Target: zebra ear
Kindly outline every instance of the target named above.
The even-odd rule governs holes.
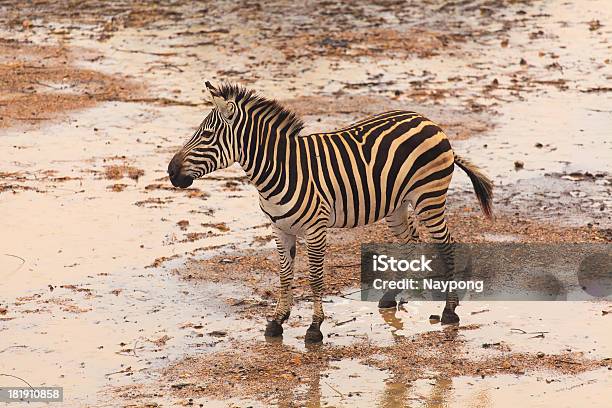
[[[209,82],[211,81],[205,81],[205,86],[212,96],[220,96],[219,91]]]
[[[232,119],[233,116],[236,110],[236,104],[232,101],[225,100],[219,91],[208,81],[206,81],[205,85],[211,95],[213,104],[221,113],[226,119]]]

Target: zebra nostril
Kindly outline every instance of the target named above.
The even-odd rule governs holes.
[[[167,171],[170,177],[170,178],[174,178],[180,174],[180,164],[177,163],[177,157],[175,156],[169,163]]]

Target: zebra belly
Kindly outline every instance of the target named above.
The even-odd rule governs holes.
[[[266,198],[261,195],[259,196],[261,209],[267,214],[275,226],[286,233],[299,236],[303,236],[308,229],[323,217],[326,221],[330,212],[320,198],[311,185],[310,187],[306,189],[308,198],[307,200],[299,200],[298,194],[294,194],[296,199],[283,204],[279,203],[277,199],[279,197]]]

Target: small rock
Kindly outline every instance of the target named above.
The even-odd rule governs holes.
[[[515,169],[523,169],[524,167],[524,162],[522,161],[518,161],[518,160],[514,162],[514,165]]]
[[[591,20],[589,23],[589,30],[591,31],[595,31],[602,27],[602,25],[599,20]]]
[[[539,352],[535,355],[539,358],[543,358],[545,355],[545,353],[541,352]]]
[[[543,146],[543,144],[538,142],[538,143],[535,144],[535,147],[538,148],[542,148]]]
[[[520,63],[520,65],[524,65],[523,66],[527,65],[527,61],[523,58],[521,58]]]
[[[171,385],[171,388],[176,389],[181,389],[195,384],[191,383],[176,383]]]

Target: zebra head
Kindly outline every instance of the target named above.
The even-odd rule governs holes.
[[[206,86],[211,95],[214,108],[206,117],[193,135],[174,156],[168,165],[168,172],[171,182],[175,187],[186,188],[190,186],[194,180],[219,169],[225,168],[235,162],[233,128],[233,122],[237,115],[237,103],[230,98],[226,99],[220,92],[207,81]]]

